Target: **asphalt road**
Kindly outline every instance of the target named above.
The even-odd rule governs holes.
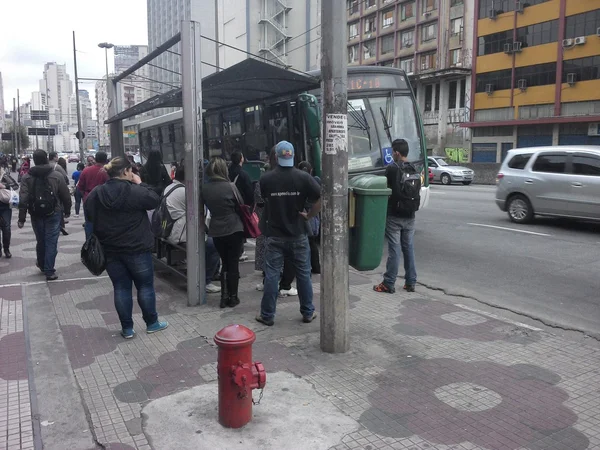
[[[469,296],[487,304],[505,308],[562,328],[580,330],[600,336],[600,224],[575,222],[566,220],[541,218],[531,225],[516,225],[494,204],[495,188],[491,186],[450,186],[432,185],[429,207],[418,213],[415,243],[419,282],[431,287],[442,289],[449,293]]]

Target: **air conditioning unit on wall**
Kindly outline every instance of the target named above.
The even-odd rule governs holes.
[[[513,52],[521,52],[522,50],[522,42],[517,41],[513,43]]]
[[[523,13],[524,12],[523,5],[521,1],[517,0],[515,3],[515,11],[519,13]]]
[[[586,42],[586,37],[584,36],[579,37],[575,38],[574,43],[576,45],[584,45]]]
[[[574,39],[564,39],[562,42],[562,47],[565,48],[569,48],[573,46],[574,44]]]
[[[511,43],[505,43],[504,46],[504,53],[507,54],[511,54],[513,49]]]
[[[525,79],[519,79],[517,83],[518,88],[523,92],[527,90],[527,80]]]
[[[488,95],[492,95],[494,91],[494,87],[493,84],[486,84],[485,90]]]
[[[567,82],[571,87],[575,85],[576,83],[577,74],[575,73],[568,73],[567,76]]]

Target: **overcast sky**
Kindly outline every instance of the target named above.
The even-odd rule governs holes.
[[[105,63],[104,50],[96,45],[101,42],[107,42],[119,45],[147,45],[147,35],[146,0],[20,0],[14,1],[2,0],[0,10],[0,70],[3,80],[4,88],[5,110],[12,110],[12,100],[16,95],[19,88],[21,105],[31,100],[31,92],[39,90],[39,80],[42,79],[44,64],[48,62],[66,63],[71,80],[74,81],[72,39],[72,31],[76,33],[78,77],[99,78],[105,75]],[[87,89],[93,98],[95,83],[80,82],[80,89]],[[109,49],[109,71],[113,70],[113,52]],[[92,100],[95,117],[95,99]]]

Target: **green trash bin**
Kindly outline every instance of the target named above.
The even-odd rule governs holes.
[[[349,261],[351,266],[360,271],[366,271],[373,270],[380,265],[383,253],[388,199],[392,192],[387,186],[387,177],[366,174],[349,179],[350,203],[350,211]]]

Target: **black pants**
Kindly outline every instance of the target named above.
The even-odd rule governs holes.
[[[309,242],[311,254],[311,267],[312,273],[320,273],[321,271],[320,263],[319,250],[320,236],[309,236]]]
[[[12,211],[8,205],[2,205],[0,208],[0,232],[1,236],[0,249],[9,250],[11,241],[11,225]]]
[[[243,246],[244,238],[243,232],[240,232],[221,237],[215,237],[212,239],[221,259],[222,265],[222,272],[227,272],[230,278],[239,276],[239,264],[240,250]]]

